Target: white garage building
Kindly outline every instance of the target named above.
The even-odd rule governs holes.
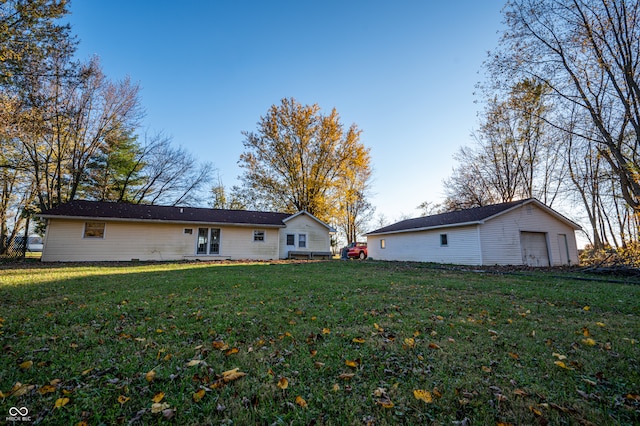
[[[470,265],[514,265],[545,266],[578,265],[578,256],[575,232],[580,226],[539,201],[532,198],[523,200],[405,220],[376,230],[367,234],[369,257],[376,260],[415,261]]]

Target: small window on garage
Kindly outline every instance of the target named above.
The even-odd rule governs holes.
[[[447,234],[440,234],[440,245],[443,246],[448,246],[448,238]]]
[[[103,239],[105,231],[105,222],[85,222],[83,237],[86,238],[98,238]]]
[[[286,245],[289,246],[295,246],[295,234],[287,234],[286,237]]]
[[[265,240],[265,231],[261,230],[254,230],[253,237],[254,242],[261,242]]]
[[[380,247],[381,249],[385,249],[386,247],[386,241],[385,239],[381,239],[380,242]]]
[[[185,228],[184,230],[184,234],[187,234],[192,235],[193,233],[193,229],[191,228]]]

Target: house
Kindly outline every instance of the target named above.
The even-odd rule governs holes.
[[[376,230],[367,234],[369,256],[373,259],[384,260],[418,261],[472,265],[518,265],[543,266],[576,265],[578,260],[575,232],[581,227],[536,199],[522,200],[405,220]]]
[[[59,205],[39,215],[48,222],[41,261],[127,261],[196,260],[238,259],[267,260],[288,258],[291,253],[307,258],[329,257],[332,228],[304,210],[295,214],[282,213],[148,205],[78,200]]]

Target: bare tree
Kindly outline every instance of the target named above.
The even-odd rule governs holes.
[[[507,29],[501,40],[501,47],[487,64],[493,74],[495,83],[532,77],[549,87],[558,109],[577,107],[590,120],[597,131],[595,135],[577,135],[586,138],[592,138],[599,153],[609,165],[617,180],[624,200],[636,211],[640,211],[639,146],[640,138],[640,88],[639,83],[640,45],[640,3],[636,1],[614,0],[512,0],[504,7]],[[556,120],[555,125],[566,131],[576,130],[563,128],[563,123]]]
[[[131,202],[138,203],[172,205],[202,205],[203,192],[211,183],[213,167],[210,163],[199,164],[197,160],[183,148],[172,146],[172,140],[160,134],[145,138],[145,143],[141,148],[131,169],[132,173],[138,170],[136,182],[130,181],[123,187],[123,193],[128,194],[125,199]]]
[[[562,155],[558,155],[560,148],[552,136],[553,128],[547,125],[545,120],[549,110],[544,101],[546,90],[545,86],[534,81],[527,80],[514,84],[503,101],[496,96],[489,98],[481,118],[481,126],[473,135],[475,143],[472,147],[465,147],[459,150],[455,157],[459,164],[453,171],[453,175],[445,182],[447,199],[444,204],[445,209],[452,210],[535,197],[551,206],[560,191],[562,179]]]

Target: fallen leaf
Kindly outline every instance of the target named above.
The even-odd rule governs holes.
[[[534,407],[533,406],[529,406],[529,410],[537,417],[538,417],[542,416],[542,412]]]
[[[584,311],[588,311],[590,310],[590,306],[584,306],[583,309]]]
[[[222,373],[223,379],[225,383],[231,382],[236,380],[247,375],[247,373],[242,372],[238,371],[240,369],[238,368],[234,368],[236,369],[229,370]]]
[[[374,327],[377,331],[382,333],[383,331],[384,333],[384,329],[381,327],[376,323],[374,323]]]
[[[31,385],[23,384],[19,382],[16,382],[9,393],[9,395],[15,397],[19,397],[24,395],[28,392],[35,388],[35,385]]]
[[[601,322],[596,322],[596,325],[600,327],[605,327],[605,323]]]
[[[153,402],[157,403],[161,402],[164,398],[165,397],[165,393],[163,392],[157,392],[152,399]]]
[[[205,395],[206,391],[203,389],[199,389],[198,391],[193,393],[192,396],[192,398],[194,402],[198,402],[202,400],[202,399]]]
[[[514,359],[517,360],[519,359],[519,355],[516,353],[509,352],[509,356]]]
[[[190,367],[198,365],[204,362],[203,360],[196,359],[192,359],[185,365],[188,367]]]
[[[340,390],[340,386],[338,384],[334,384],[332,388],[333,391],[336,392]]]
[[[63,407],[69,403],[70,401],[70,399],[65,397],[61,398],[58,398],[55,403],[54,406],[54,408],[59,408]]]
[[[92,367],[87,369],[83,371],[82,371],[81,375],[85,376],[86,375],[90,373],[94,368]]]
[[[429,343],[428,347],[431,349],[437,350],[441,349],[441,347],[435,343],[431,342],[433,343]]]
[[[322,334],[327,335],[325,334],[330,334],[331,332],[329,328],[323,328],[322,330]]]
[[[164,418],[168,420],[172,419],[175,415],[176,410],[174,409],[168,408],[161,411]]]
[[[380,405],[384,408],[390,409],[388,408],[393,408],[394,406],[393,402],[387,397],[385,398],[383,398],[376,400],[376,404]]]
[[[277,387],[283,390],[286,390],[288,387],[288,379],[285,377],[281,377],[277,383]]]
[[[582,343],[583,343],[589,346],[593,346],[596,345],[596,341],[595,340],[591,338],[586,338],[588,339],[582,339]]]
[[[235,354],[239,352],[239,349],[236,347],[232,347],[234,348],[228,349],[225,353],[225,355],[228,356]]]
[[[118,402],[121,404],[125,404],[128,400],[129,402],[130,398],[123,395],[119,395],[118,400]]]
[[[25,361],[19,364],[19,367],[24,370],[26,370],[32,367],[33,363],[33,361],[29,360],[27,361]]]
[[[303,408],[307,408],[308,405],[306,401],[300,396],[296,396],[295,401],[296,404]]]
[[[555,361],[554,364],[564,369],[571,370],[573,370],[573,368],[568,367],[564,362],[560,361]]]
[[[355,375],[354,373],[343,373],[338,376],[339,378],[344,380],[348,380],[352,379]]]
[[[42,395],[46,395],[44,394],[55,392],[56,389],[55,386],[49,385],[44,385],[38,389],[38,392]]]
[[[404,344],[409,348],[414,348],[415,346],[415,339],[413,338],[405,338],[404,340]]]
[[[225,350],[229,347],[222,341],[216,341],[212,342],[213,349],[224,350]]]
[[[514,394],[518,396],[527,397],[529,394],[525,391],[521,389],[515,389],[514,392]]]
[[[558,353],[552,353],[552,357],[553,356],[559,359],[559,360],[563,360],[567,359],[567,357]]]
[[[152,414],[156,414],[164,411],[164,410],[169,408],[171,406],[167,403],[153,403],[151,407],[151,412]]]
[[[492,371],[490,367],[484,366],[481,367],[483,372],[490,373]]]
[[[354,338],[353,337],[352,342],[357,343],[364,343],[365,341],[365,339],[363,338]]]
[[[316,369],[320,369],[325,366],[325,363],[319,362],[314,362],[314,365]]]
[[[156,372],[153,370],[151,370],[145,374],[145,379],[149,382],[153,381],[156,375]]]
[[[424,401],[426,403],[431,403],[433,402],[433,398],[430,391],[422,390],[418,389],[413,391],[414,396],[416,399]]]
[[[360,363],[360,359],[352,360],[348,360],[348,358],[345,362],[346,365],[352,368],[358,368],[358,366]]]

